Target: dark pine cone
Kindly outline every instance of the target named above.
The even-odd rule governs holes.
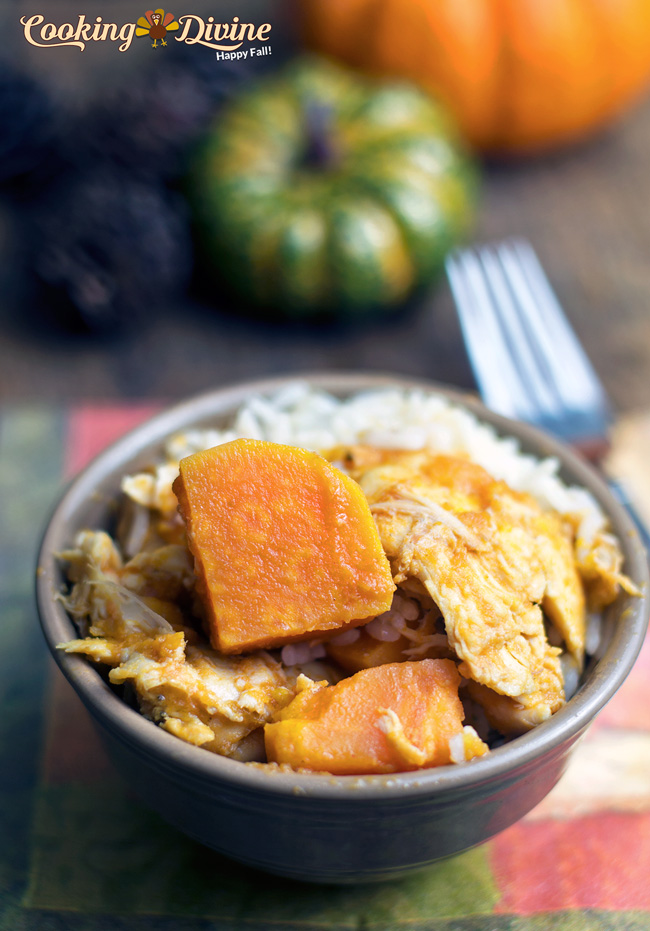
[[[112,166],[100,165],[79,175],[71,175],[35,206],[28,220],[27,241],[31,269],[47,291],[46,300],[56,309],[59,323],[110,333],[154,314],[188,283],[192,262],[191,236],[185,204],[181,197],[159,185],[136,179]]]
[[[47,165],[56,146],[57,128],[56,112],[50,97],[41,85],[34,80],[16,71],[4,62],[0,62],[0,161],[0,186],[16,180],[24,181],[28,175],[40,172],[47,173]]]
[[[184,172],[187,154],[192,144],[204,130],[218,106],[241,83],[241,68],[235,73],[231,63],[211,61],[210,81],[201,72],[189,67],[189,60],[166,49],[165,56],[141,74],[138,82],[94,100],[88,111],[83,114],[78,125],[70,135],[72,162],[89,164],[100,158],[111,161],[142,178],[176,178]]]

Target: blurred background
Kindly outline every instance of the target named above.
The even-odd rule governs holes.
[[[237,380],[290,372],[353,369],[409,374],[472,389],[474,382],[441,263],[445,250],[460,240],[480,242],[521,234],[532,241],[578,334],[619,411],[644,410],[650,403],[650,210],[650,100],[643,96],[650,71],[650,16],[644,0],[609,3],[585,0],[501,4],[504,21],[496,21],[492,0],[383,0],[220,0],[218,5],[192,0],[167,12],[273,26],[267,41],[244,41],[241,49],[266,46],[271,53],[237,61],[217,60],[214,49],[175,41],[180,31],[169,31],[166,47],[141,34],[123,54],[112,41],[88,42],[86,48],[37,48],[25,41],[19,17],[43,12],[47,22],[76,24],[80,12],[115,23],[134,22],[146,13],[133,0],[80,4],[49,0],[48,4],[4,3],[0,12],[3,41],[0,53],[0,391],[4,400],[76,401],[150,398],[168,401]],[[417,186],[404,139],[415,134],[435,150],[440,177],[423,188],[422,202],[433,219],[419,238],[409,226],[408,196]],[[400,76],[432,93],[448,115],[415,112],[412,98],[375,98],[377,76]],[[291,64],[309,47],[330,55],[355,72],[314,72]],[[276,72],[293,67],[277,85]]]

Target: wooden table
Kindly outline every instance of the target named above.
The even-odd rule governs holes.
[[[437,289],[410,311],[389,321],[346,329],[311,329],[290,325],[253,323],[225,307],[218,293],[210,305],[188,300],[173,307],[153,308],[144,329],[115,340],[71,339],[44,331],[25,320],[22,308],[3,301],[0,322],[0,391],[5,399],[120,399],[152,397],[172,400],[225,383],[284,372],[353,369],[409,373],[468,388],[474,384],[447,285],[443,280]],[[517,163],[487,165],[476,238],[482,241],[521,233],[533,242],[581,339],[620,411],[650,408],[650,209],[650,100],[612,130],[592,142],[551,157]]]

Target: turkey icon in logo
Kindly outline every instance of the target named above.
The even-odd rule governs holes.
[[[167,45],[166,38],[167,32],[179,30],[179,23],[174,18],[173,13],[167,13],[161,8],[154,11],[150,10],[137,20],[136,35],[139,36],[148,35],[153,40],[152,47],[157,48],[159,39],[164,47]]]

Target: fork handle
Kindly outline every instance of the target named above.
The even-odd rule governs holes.
[[[624,485],[618,480],[608,477],[608,485],[614,496],[626,509],[637,529],[646,551],[646,555],[650,558],[650,532],[635,506],[632,502]]]

